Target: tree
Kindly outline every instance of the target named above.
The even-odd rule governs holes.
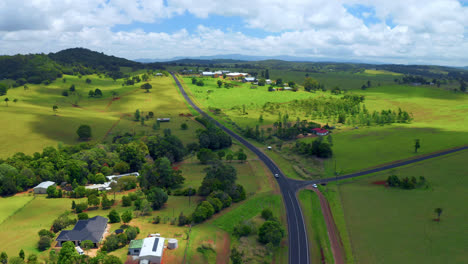
[[[261,215],[263,219],[267,221],[273,218],[273,213],[271,209],[267,208],[266,208],[262,210]]]
[[[465,92],[466,92],[467,88],[467,87],[466,83],[462,80],[460,80],[460,91]]]
[[[275,221],[265,221],[259,229],[258,233],[259,237],[259,242],[266,244],[271,243],[275,246],[279,245],[284,235],[284,229],[280,224],[279,222]]]
[[[122,264],[122,261],[116,256],[111,255],[107,255],[104,260],[103,263],[104,264]]]
[[[330,133],[327,137],[328,144],[331,146],[333,146],[333,140],[331,135]]]
[[[0,257],[0,262],[3,264],[7,264],[8,262],[8,256],[6,252],[1,252]]]
[[[147,199],[151,204],[152,208],[155,210],[159,210],[166,202],[168,198],[168,196],[166,192],[160,188],[156,187],[153,187],[153,188],[148,191],[147,191],[146,195]]]
[[[197,157],[201,164],[206,164],[210,161],[216,159],[216,154],[212,152],[212,150],[205,148],[203,148],[199,150],[197,154]]]
[[[320,86],[318,81],[312,78],[308,77],[306,77],[304,83],[304,87],[305,91],[308,91],[317,90]]]
[[[4,100],[6,104],[7,108],[8,106],[9,98],[6,97]]]
[[[134,116],[136,121],[139,121],[140,119],[140,112],[138,108],[135,112]]]
[[[233,160],[233,156],[231,153],[227,155],[226,158],[227,161],[230,162]]]
[[[152,85],[148,83],[144,83],[146,84],[141,85],[141,89],[145,89],[147,94],[148,92],[149,94],[149,90],[152,89]]]
[[[241,258],[245,255],[243,254],[245,253],[238,251],[234,246],[231,251],[231,253],[230,257],[232,264],[241,264],[243,263],[243,259]]]
[[[23,261],[25,260],[19,257],[12,257],[9,261],[8,263],[11,264],[22,264],[26,263]]]
[[[59,253],[58,262],[56,263],[61,263],[68,264],[75,263],[75,262],[79,257],[78,253],[76,252],[74,243],[70,241],[67,241],[62,244],[62,247]]]
[[[438,219],[437,217],[437,221],[440,221],[440,217],[442,213],[443,209],[441,208],[436,208],[435,210],[435,214],[436,212]]]
[[[92,80],[91,82],[91,79],[88,78],[84,81],[88,84],[91,84]]]
[[[36,254],[30,254],[28,257],[27,263],[30,264],[37,264],[37,262],[38,258]]]
[[[182,123],[181,125],[181,129],[183,130],[187,130],[188,129],[188,125],[186,123]]]
[[[53,109],[54,114],[55,116],[57,112],[59,107],[57,105],[53,105],[52,109]]]
[[[73,211],[76,207],[76,205],[75,201],[72,201],[72,205],[71,208]]]
[[[420,140],[419,139],[415,139],[415,143],[414,147],[415,149],[415,153],[417,153],[417,152],[420,147]]]
[[[132,205],[132,199],[128,196],[122,196],[122,205],[123,207],[127,207]]]
[[[85,220],[89,219],[89,217],[87,213],[82,212],[81,214],[80,212],[77,216],[78,220]]]
[[[122,217],[122,221],[124,224],[128,224],[133,218],[133,215],[131,211],[127,210],[129,211],[126,211],[122,214],[121,219]]]
[[[76,132],[79,137],[80,140],[85,140],[91,138],[92,135],[91,128],[89,125],[80,125]]]
[[[109,218],[110,223],[119,223],[121,221],[119,213],[115,210],[115,209],[111,211],[108,216]]]
[[[94,194],[88,196],[88,202],[89,206],[96,206],[96,207],[100,205],[100,201],[99,197],[98,197]]]
[[[0,84],[0,96],[6,95],[7,93],[8,88],[7,87],[5,84],[1,83]]]
[[[18,102],[18,99],[14,98],[13,101],[15,104]]]
[[[47,193],[47,198],[57,198],[58,194],[57,190],[55,186],[49,186],[46,191]]]
[[[75,86],[76,85],[72,84],[69,89],[70,92],[74,92],[76,89],[75,90]]]
[[[19,257],[24,260],[25,256],[24,250],[22,248],[19,253]]]
[[[90,90],[88,94],[89,97],[94,97],[95,96],[95,92],[92,90]]]
[[[94,247],[94,243],[90,240],[85,240],[83,241],[82,241],[80,246],[86,251],[88,251],[92,248]]]
[[[102,95],[103,95],[101,90],[98,88],[96,90],[95,88],[94,95],[96,97],[102,97]]]
[[[51,238],[47,236],[41,236],[38,243],[38,248],[40,251],[44,251],[48,249],[51,245]]]
[[[237,155],[237,159],[242,163],[244,163],[247,158],[247,155],[243,152],[238,152]]]

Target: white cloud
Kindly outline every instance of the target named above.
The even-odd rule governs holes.
[[[465,65],[468,60],[468,43],[467,39],[468,9],[455,0],[415,0],[411,1],[393,0],[291,0],[286,2],[282,0],[227,0],[223,1],[209,0],[168,0],[166,5],[164,0],[86,0],[80,1],[60,0],[7,0],[0,2],[0,50],[7,54],[57,51],[66,48],[80,46],[127,58],[167,58],[175,56],[192,56],[237,53],[252,55],[287,55],[348,60],[358,59],[394,63],[429,63],[449,65]],[[270,36],[260,38],[249,36],[241,32],[235,32],[199,25],[194,33],[184,29],[169,34],[162,32],[156,33],[139,30],[131,31],[112,32],[111,28],[118,24],[129,24],[135,22],[151,23],[167,19],[174,19],[186,12],[201,18],[207,18],[211,15],[242,17],[247,27],[263,30]],[[348,13],[343,4],[359,4],[375,8],[375,15],[382,22],[368,26],[360,19]],[[390,18],[396,26],[391,28],[384,22]]]

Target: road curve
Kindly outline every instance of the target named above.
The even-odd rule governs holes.
[[[264,163],[273,174],[278,174],[279,178],[276,178],[280,188],[286,210],[288,230],[289,252],[289,264],[310,264],[308,240],[306,229],[304,224],[302,212],[295,194],[297,189],[290,186],[288,178],[286,178],[282,172],[274,163],[270,158],[252,144],[217,121],[200,109],[189,97],[180,82],[172,72],[171,74],[185,99],[194,109],[207,119],[209,119],[220,128],[232,137],[241,143],[258,156],[260,160]]]

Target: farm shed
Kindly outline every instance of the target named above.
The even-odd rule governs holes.
[[[163,253],[164,248],[165,238],[159,237],[148,237],[143,239],[137,240],[131,240],[129,247],[129,254],[134,256],[139,255],[138,260],[139,258],[140,263],[157,264],[162,263],[162,259]]]
[[[312,132],[320,136],[324,136],[330,133],[329,132],[329,131],[325,129],[321,128],[316,128],[312,129]]]
[[[212,72],[202,72],[202,76],[214,76],[214,73]]]
[[[170,118],[157,118],[157,121],[162,122],[170,122]]]
[[[243,80],[243,82],[255,82],[256,78],[255,80],[255,77],[245,77]]]
[[[45,182],[41,182],[40,184],[33,188],[35,194],[46,194],[47,192],[47,188],[50,186],[55,186],[55,182],[49,181],[43,181]]]

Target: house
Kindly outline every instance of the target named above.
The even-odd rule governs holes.
[[[292,88],[290,87],[284,87],[283,90],[292,90]]]
[[[55,186],[56,185],[55,182],[49,181],[43,181],[45,182],[41,182],[40,184],[33,188],[35,194],[46,194],[47,192],[47,188],[51,186]]]
[[[245,77],[243,80],[243,82],[255,82],[256,78],[255,80],[255,77]]]
[[[220,76],[221,76],[224,74],[220,71],[215,71],[213,74],[214,77],[217,78]]]
[[[202,72],[202,76],[210,76],[208,77],[214,76],[214,73],[212,72]]]
[[[272,84],[272,81],[270,79],[266,79],[265,82],[265,83],[269,85],[270,84]]]
[[[157,121],[162,122],[170,122],[170,118],[157,118]]]
[[[314,133],[320,136],[324,136],[330,133],[329,132],[329,131],[325,129],[321,128],[313,128],[315,129],[310,130]]]
[[[89,240],[93,242],[96,248],[103,238],[105,232],[107,227],[108,219],[100,216],[96,216],[86,220],[78,220],[73,229],[71,230],[63,230],[59,235],[56,240],[58,243],[57,245],[61,247],[63,243],[69,241],[74,242],[75,246],[79,246],[82,241]]]
[[[144,263],[151,264],[161,264],[162,260],[165,238],[156,236],[154,237],[148,237],[143,239],[137,240],[131,240],[129,248],[129,254],[134,256],[138,255],[139,261],[140,259],[140,264]]]
[[[163,76],[163,74],[161,73],[156,73],[155,76]]]

